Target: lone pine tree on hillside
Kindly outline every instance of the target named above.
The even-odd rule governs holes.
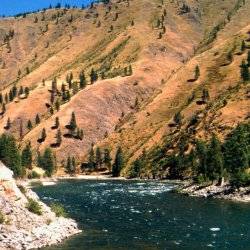
[[[75,131],[77,127],[76,119],[74,111],[73,113],[72,111],[71,118],[69,125],[69,129],[72,136],[73,135],[75,134]]]
[[[90,78],[91,84],[92,84],[98,80],[98,75],[92,67],[92,69],[90,74]]]
[[[51,177],[55,170],[55,161],[52,150],[50,148],[46,148],[44,152],[44,155],[42,157],[42,167],[45,171],[47,176],[50,177]]]
[[[241,66],[240,65],[241,69],[241,77],[244,82],[246,82],[250,80],[249,72],[249,68],[246,62],[244,61],[246,60],[243,60]]]
[[[41,121],[40,120],[39,114],[37,114],[35,118],[35,121],[36,125],[40,124]]]
[[[200,69],[198,65],[197,65],[195,69],[195,80],[198,80],[200,76]]]
[[[27,125],[28,130],[31,130],[33,127],[31,120],[28,120]]]
[[[84,71],[81,71],[79,75],[80,89],[84,89],[86,86],[87,85],[85,76]]]
[[[60,129],[58,129],[56,136],[56,144],[59,148],[62,142],[62,135]]]
[[[103,160],[102,159],[102,153],[100,147],[97,147],[96,150],[96,159],[95,164],[96,162],[96,167],[97,169],[101,167],[102,165]]]

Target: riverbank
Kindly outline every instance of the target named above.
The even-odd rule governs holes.
[[[222,186],[212,185],[203,185],[203,186],[195,184],[189,181],[173,180],[163,180],[169,183],[173,183],[179,185],[177,192],[191,196],[198,197],[223,199],[236,201],[243,202],[250,202],[250,187],[234,189],[227,183]],[[124,177],[112,177],[111,175],[101,174],[97,174],[93,175],[88,175],[66,176],[61,176],[49,178],[45,178],[32,180],[28,180],[22,184],[28,187],[32,187],[35,183],[39,183],[44,186],[56,185],[58,181],[69,180],[104,180],[102,181],[109,180],[122,180],[126,181],[131,180]],[[142,180],[140,179],[132,179],[135,180]],[[159,180],[154,180],[157,181]]]
[[[225,184],[221,186],[213,185],[200,186],[200,185],[199,185],[191,183],[184,185],[179,189],[178,190],[179,193],[185,194],[190,196],[208,198],[213,198],[230,200],[240,202],[246,202],[244,203],[250,202],[250,187],[249,187],[234,189],[228,184]]]
[[[11,249],[20,250],[35,249],[60,243],[67,238],[81,232],[78,228],[77,223],[73,220],[68,218],[58,217],[56,215],[47,205],[40,201],[39,197],[31,190],[17,185],[14,179],[0,180],[0,250]]]

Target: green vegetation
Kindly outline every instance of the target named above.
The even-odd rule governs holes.
[[[124,157],[123,152],[121,147],[119,147],[116,153],[116,154],[113,166],[112,167],[112,175],[113,177],[117,177],[121,174],[120,173],[124,166]]]
[[[42,208],[40,204],[35,200],[31,198],[28,198],[28,202],[26,206],[27,209],[31,212],[38,215],[42,215]]]
[[[54,155],[53,154],[52,150],[50,148],[46,148],[43,155],[42,156],[39,152],[37,158],[37,165],[45,170],[46,174],[46,175],[50,177],[54,172],[56,168]]]
[[[1,210],[0,211],[0,225],[4,223],[5,221],[5,217]]]
[[[165,142],[165,146],[162,148],[156,148],[147,154],[145,153],[132,164],[129,175],[131,177],[139,177],[143,171],[147,171],[147,166],[146,161],[150,166],[154,166],[149,169],[153,176],[158,175],[163,171],[167,170],[168,174],[167,178],[179,179],[183,179],[192,173],[192,178],[199,183],[204,182],[213,182],[222,183],[223,179],[227,179],[236,187],[249,185],[250,181],[250,176],[247,171],[249,167],[250,159],[250,124],[240,124],[226,137],[223,143],[214,135],[208,143],[201,140],[197,140],[191,143],[189,137],[183,133],[177,142],[177,146],[174,151],[169,151],[172,153],[165,153],[172,147],[173,143],[172,138]],[[191,146],[193,150],[189,150]]]
[[[50,205],[52,212],[53,212],[55,213],[57,217],[67,217],[67,214],[64,207],[60,204],[58,203],[53,203]]]
[[[25,169],[22,165],[22,161],[20,152],[17,145],[16,141],[14,137],[10,135],[2,134],[4,135],[0,136],[0,160],[14,172],[14,176],[17,177],[23,177],[25,174]]]

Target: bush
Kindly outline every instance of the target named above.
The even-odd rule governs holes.
[[[18,187],[22,194],[26,195],[27,190],[26,189],[24,186],[20,185],[18,185]]]
[[[250,186],[250,174],[244,172],[240,172],[240,173],[235,174],[232,178],[230,182],[232,186],[236,188]]]
[[[51,203],[51,210],[55,213],[57,217],[67,217],[67,214],[64,208],[61,204],[57,203],[53,203],[52,205]]]
[[[36,171],[32,171],[32,172],[28,174],[28,179],[40,179],[41,175],[40,177],[40,173],[39,175]]]
[[[26,208],[31,212],[38,215],[42,215],[42,209],[40,204],[35,200],[31,198],[28,198],[28,202]]]
[[[5,218],[4,214],[0,211],[0,224],[3,224],[5,222]]]

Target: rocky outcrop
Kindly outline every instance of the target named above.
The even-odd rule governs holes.
[[[220,185],[222,186],[214,185],[201,186],[194,184],[190,184],[186,185],[181,189],[178,192],[186,194],[190,196],[209,198],[217,198],[230,200],[244,202],[250,202],[250,187],[235,189],[233,188],[228,184]]]
[[[34,192],[29,189],[25,189],[25,194],[20,191],[16,184],[15,180],[11,178],[3,181],[3,177],[0,181],[0,214],[2,217],[2,224],[0,224],[0,249],[13,249],[17,250],[28,249],[34,249],[49,245],[56,244],[69,237],[80,232],[75,221],[71,219],[60,217],[56,217],[55,213],[46,205],[40,201],[38,196]],[[41,215],[34,214],[27,209],[28,198],[36,201],[40,205],[42,213]]]

